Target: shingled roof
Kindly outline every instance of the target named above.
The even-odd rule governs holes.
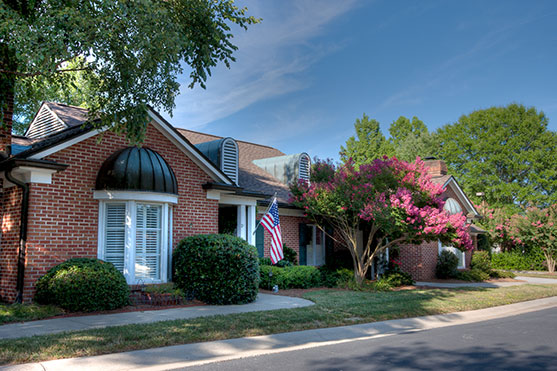
[[[276,192],[278,201],[284,204],[289,203],[290,193],[288,186],[281,182],[253,163],[253,160],[280,156],[284,156],[284,153],[274,148],[268,146],[242,141],[237,141],[238,145],[239,159],[239,186],[250,192],[255,192],[272,195]],[[198,132],[185,129],[176,129],[194,145],[215,140],[222,139],[223,137]]]

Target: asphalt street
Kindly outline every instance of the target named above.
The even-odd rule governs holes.
[[[222,371],[231,370],[278,370],[282,371],[307,370],[402,370],[416,369],[437,370],[557,370],[557,307],[544,310],[492,320],[463,325],[453,326],[376,338],[369,340],[359,340],[295,351],[290,351],[208,364],[202,366],[185,368],[184,370]]]

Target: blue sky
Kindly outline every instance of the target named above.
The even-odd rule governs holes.
[[[228,69],[222,66],[214,70],[205,90],[200,88],[188,89],[187,73],[181,79],[182,87],[171,122],[176,126],[273,146],[287,153],[308,152],[311,156],[338,158],[339,147],[354,133],[354,121],[364,113],[380,122],[386,136],[391,122],[402,116],[418,116],[432,131],[477,109],[516,102],[542,110],[549,119],[549,128],[557,132],[557,1],[402,1],[301,0],[245,1],[236,0],[237,5],[248,7],[250,15],[262,18],[262,23],[250,27],[248,32],[234,28],[237,61]]]

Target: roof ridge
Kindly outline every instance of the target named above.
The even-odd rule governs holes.
[[[282,153],[279,149],[266,145],[256,143],[243,140],[239,140],[235,138],[232,137],[236,142],[254,145],[259,147],[263,147],[271,149],[276,150]],[[210,136],[218,138],[225,138],[225,137],[212,134],[205,133],[188,129],[182,128],[176,128],[179,130],[187,131],[193,133]]]
[[[61,106],[63,106],[76,109],[87,111],[89,111],[90,110],[86,108],[73,105],[66,104],[52,101],[45,101],[44,103],[48,105],[51,104]]]

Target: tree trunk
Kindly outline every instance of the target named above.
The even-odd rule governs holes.
[[[556,261],[555,260],[549,252],[548,252],[544,249],[542,249],[543,252],[545,257],[548,268],[548,272],[551,274],[555,272]]]

